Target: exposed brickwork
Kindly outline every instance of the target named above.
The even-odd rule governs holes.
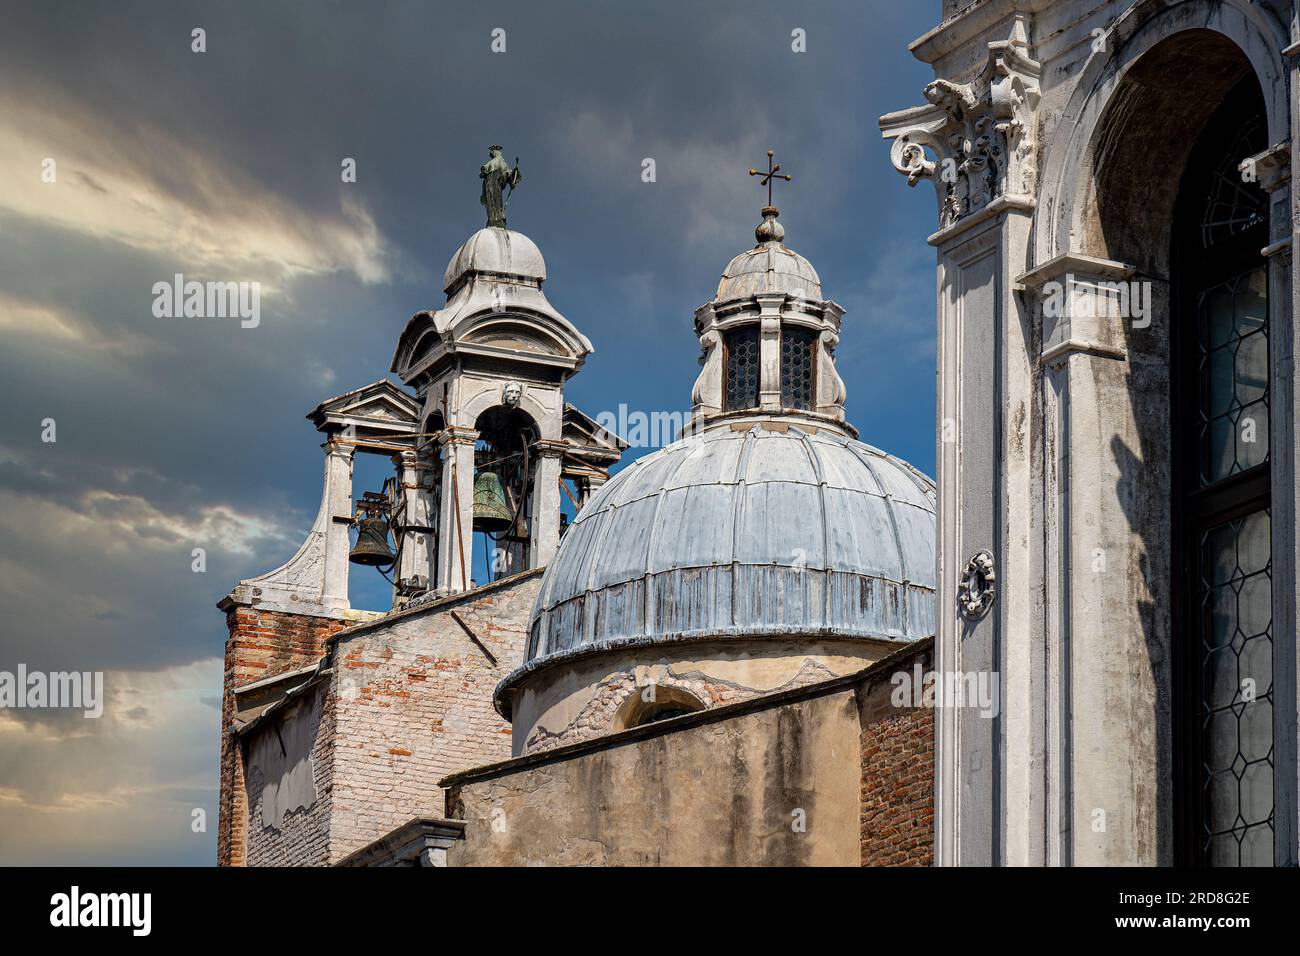
[[[444,813],[444,797],[436,781],[451,773],[511,756],[511,727],[492,707],[492,691],[499,680],[522,662],[529,619],[541,579],[537,574],[504,586],[467,595],[464,600],[340,638],[334,652],[334,673],[331,686],[337,709],[329,861],[334,862],[419,815],[438,817]],[[454,611],[497,660],[495,666],[452,617]]]
[[[861,865],[866,866],[929,866],[933,864],[933,805],[935,760],[933,708],[896,708],[890,698],[894,688],[885,675],[864,685],[860,695],[862,707],[861,758]],[[929,669],[932,655],[928,652],[897,664],[898,671],[910,672],[915,665]]]
[[[436,782],[448,773],[510,757],[510,725],[493,710],[491,699],[496,682],[522,661],[529,618],[541,577],[532,573],[446,601],[359,626],[329,641],[345,624],[327,619],[268,619],[242,608],[231,612],[233,634],[227,652],[227,685],[231,687],[313,663],[327,652],[329,669],[318,688],[284,710],[275,720],[311,720],[314,734],[310,752],[317,797],[310,807],[290,810],[279,829],[262,818],[264,782],[255,770],[247,781],[249,748],[261,735],[275,732],[272,720],[251,730],[243,748],[223,749],[223,796],[229,788],[239,799],[223,804],[222,833],[239,855],[227,852],[222,861],[252,865],[322,865],[333,863],[417,816],[442,816],[445,801]],[[255,668],[264,661],[255,654],[276,655],[273,667]],[[472,639],[453,614],[474,634]]]
[[[348,622],[338,619],[259,610],[246,606],[233,606],[227,612],[228,638],[225,651],[221,729],[221,766],[217,850],[218,866],[244,866],[247,859],[247,798],[244,762],[238,745],[228,732],[234,713],[234,692],[236,688],[316,663],[324,653],[326,638],[346,626]]]

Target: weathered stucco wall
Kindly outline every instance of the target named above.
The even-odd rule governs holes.
[[[677,718],[467,772],[446,780],[448,817],[465,823],[465,838],[448,849],[448,865],[787,865],[930,864],[932,843],[933,713],[894,705],[890,679],[895,673],[931,669],[932,641],[925,640],[905,648],[857,674]]]
[[[449,850],[448,865],[848,865],[857,864],[858,707],[851,687],[830,695],[710,721],[708,712],[660,724],[661,732],[628,740],[629,730],[601,749],[454,786],[449,797],[450,816],[466,821],[466,840]],[[702,718],[706,722],[674,731],[668,725]]]
[[[684,690],[708,708],[815,683],[858,671],[899,647],[895,642],[858,639],[768,638],[751,639],[728,638],[712,642],[694,641],[626,649],[554,665],[529,678],[515,695],[512,717],[514,754],[551,749],[610,733],[617,712],[627,699],[652,684]]]
[[[248,833],[246,866],[300,866],[323,865],[329,860],[331,789],[335,737],[334,724],[334,704],[323,681],[306,691],[295,702],[275,713],[245,741],[244,762],[247,772]]]
[[[217,861],[219,865],[244,865],[247,861],[248,822],[249,812],[243,755],[236,739],[229,732],[236,713],[235,693],[238,688],[316,663],[324,654],[326,639],[349,624],[339,618],[275,612],[233,604],[226,610],[229,635],[225,650],[221,734],[221,759]]]

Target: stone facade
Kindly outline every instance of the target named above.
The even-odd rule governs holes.
[[[1174,467],[1182,418],[1195,401],[1173,399],[1176,340],[1197,313],[1176,306],[1182,285],[1173,243],[1201,237],[1175,235],[1175,213],[1190,154],[1217,107],[1243,82],[1259,92],[1261,154],[1233,156],[1223,178],[1268,219],[1253,265],[1267,274],[1271,458],[1263,480],[1270,486],[1273,674],[1274,863],[1295,864],[1297,858],[1297,500],[1295,336],[1300,330],[1293,227],[1300,211],[1286,175],[1295,141],[1298,33],[1293,4],[1284,0],[1091,3],[979,0],[944,4],[942,22],[910,47],[936,74],[918,95],[925,103],[880,118],[893,164],[914,186],[928,181],[937,192],[936,216],[916,228],[936,250],[938,279],[938,594],[936,650],[941,673],[997,673],[1003,698],[999,718],[981,721],[950,709],[938,713],[936,825],[939,864],[1148,865],[1184,862],[1197,831],[1181,820],[1198,801],[1197,717],[1187,715],[1198,665],[1178,662],[1200,644],[1196,613],[1183,597],[1193,546],[1176,496],[1196,466]],[[1145,317],[1117,308],[1116,283],[1148,296]],[[1060,308],[1061,287],[1072,290],[1067,309]]]

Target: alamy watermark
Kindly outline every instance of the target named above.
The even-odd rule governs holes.
[[[892,675],[890,681],[894,686],[891,696],[891,705],[900,708],[938,708],[948,707],[977,709],[982,718],[996,718],[1000,712],[999,676],[996,671],[946,672],[925,671],[918,661],[911,671],[898,671]]]
[[[151,286],[154,299],[152,311],[156,318],[240,318],[242,328],[256,328],[260,323],[260,283],[256,281],[210,281],[205,283],[185,280],[184,274],[176,273],[172,282],[160,281]]]
[[[1071,273],[1064,276],[1064,282],[1053,280],[1044,284],[1041,291],[1045,317],[1053,318],[1114,318],[1131,321],[1131,328],[1144,329],[1151,325],[1152,297],[1152,283],[1148,281],[1080,281]]]
[[[19,663],[16,672],[0,671],[0,709],[81,709],[85,718],[100,718],[103,713],[103,672],[55,672],[29,671],[25,664]]]
[[[616,412],[603,411],[593,416],[596,423],[606,430],[620,437],[633,448],[659,448],[673,443],[691,421],[691,413],[686,411],[650,411],[630,410],[625,403],[620,403]]]
[[[151,931],[151,893],[103,893],[83,892],[74,884],[68,893],[56,893],[51,898],[50,925],[57,928],[102,927],[130,928],[134,937],[149,936]]]

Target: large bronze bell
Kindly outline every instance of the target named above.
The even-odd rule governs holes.
[[[507,502],[504,488],[499,475],[494,472],[485,470],[478,473],[474,481],[473,514],[472,527],[475,532],[481,531],[499,533],[512,527],[514,515]]]
[[[377,515],[367,515],[359,520],[357,541],[349,555],[349,561],[362,565],[377,567],[390,565],[394,562],[395,556],[389,545],[388,530],[388,522],[385,517]]]

